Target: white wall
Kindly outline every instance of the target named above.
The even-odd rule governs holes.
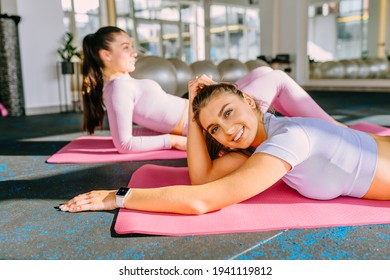
[[[45,0],[2,0],[2,13],[21,16],[21,21],[18,26],[19,32],[23,82],[25,101],[26,114],[29,115],[39,113],[45,113],[58,112],[59,100],[59,93],[57,80],[56,63],[59,59],[56,50],[60,45],[61,38],[65,32],[65,28],[63,22],[63,13],[61,5],[61,1]]]
[[[1,6],[1,12],[2,14],[15,15],[17,13],[16,2],[11,0],[0,0]]]
[[[277,12],[278,1],[259,0],[260,18],[261,19],[260,26],[260,47],[262,55],[271,56],[273,57],[275,55],[274,51],[273,46],[278,44],[276,35],[273,30],[277,28],[278,21],[275,16]]]
[[[261,19],[260,33],[261,39],[261,46],[262,54],[273,57],[277,54],[290,54],[291,59],[292,75],[298,82],[302,81],[308,76],[305,72],[308,64],[307,57],[307,10],[308,0],[259,0]]]
[[[335,14],[331,14],[327,16],[317,16],[313,17],[308,20],[308,41],[321,48],[326,52],[332,54],[331,60],[336,60],[336,58],[332,55],[335,54],[337,50],[336,48],[337,44],[337,21]]]
[[[380,1],[370,1],[369,19],[368,24],[368,52],[369,56],[377,56],[378,52],[379,36],[379,23],[380,5]]]

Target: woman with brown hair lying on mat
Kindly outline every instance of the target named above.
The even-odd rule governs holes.
[[[170,186],[150,189],[134,188],[123,188],[119,190],[95,191],[79,195],[59,207],[63,211],[76,212],[94,210],[110,210],[120,207],[137,210],[189,214],[204,214],[243,201],[264,191],[281,179],[289,186],[308,198],[326,200],[342,196],[347,196],[366,199],[390,200],[390,137],[373,135],[348,128],[315,118],[301,118],[277,117],[267,112],[263,113],[259,108],[259,102],[230,84],[216,83],[204,75],[189,82],[190,101],[193,98],[192,109],[189,113],[191,123],[189,127],[188,142],[189,150],[195,149],[189,154],[189,169],[192,186]],[[206,132],[225,149],[215,160],[207,156],[207,145],[201,136]],[[195,162],[202,162],[201,173],[197,173]],[[195,158],[192,153],[203,154],[203,159]]]
[[[120,28],[112,26],[101,27],[96,33],[85,36],[83,43],[83,80],[82,87],[84,115],[83,129],[90,134],[94,133],[97,128],[102,127],[104,118],[107,113],[110,131],[114,144],[119,153],[127,153],[176,148],[182,150],[186,150],[186,137],[188,129],[188,100],[183,98],[166,93],[157,82],[149,79],[135,79],[130,76],[135,69],[135,63],[137,54],[132,47],[132,41],[128,34]],[[236,82],[241,90],[255,94],[254,98],[264,100],[265,110],[271,105],[281,114],[288,116],[317,117],[331,122],[335,122],[292,78],[282,71],[272,69],[268,67],[258,67]],[[155,136],[133,136],[133,123],[134,123],[162,134]]]

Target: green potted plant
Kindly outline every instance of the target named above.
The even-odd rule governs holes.
[[[81,52],[76,49],[78,48],[73,45],[73,41],[74,37],[72,33],[68,32],[66,32],[63,38],[63,44],[61,48],[57,49],[57,51],[60,56],[62,60],[61,65],[62,74],[74,74],[74,64],[72,60],[75,57],[81,59]]]

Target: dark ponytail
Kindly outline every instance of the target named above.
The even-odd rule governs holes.
[[[83,40],[83,56],[82,71],[83,77],[81,90],[83,98],[83,130],[92,135],[97,127],[102,128],[105,113],[103,103],[103,87],[104,85],[102,69],[104,65],[99,55],[99,51],[102,49],[106,50],[110,50],[109,46],[110,42],[114,41],[114,36],[119,33],[126,32],[121,29],[113,26],[107,26],[99,29],[96,33],[85,36]]]

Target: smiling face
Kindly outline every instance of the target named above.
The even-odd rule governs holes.
[[[225,146],[232,149],[245,149],[253,145],[257,145],[259,138],[259,121],[260,115],[256,107],[255,101],[249,96],[244,94],[244,97],[226,92],[221,92],[210,98],[206,105],[200,110],[199,117],[199,121],[202,127],[213,137],[220,143]]]
[[[105,70],[111,72],[111,74],[117,74],[129,72],[133,72],[135,68],[135,64],[137,53],[133,50],[132,45],[131,39],[128,34],[124,32],[121,32],[116,34],[113,41],[109,45],[109,50],[100,50],[100,56],[105,66]]]

